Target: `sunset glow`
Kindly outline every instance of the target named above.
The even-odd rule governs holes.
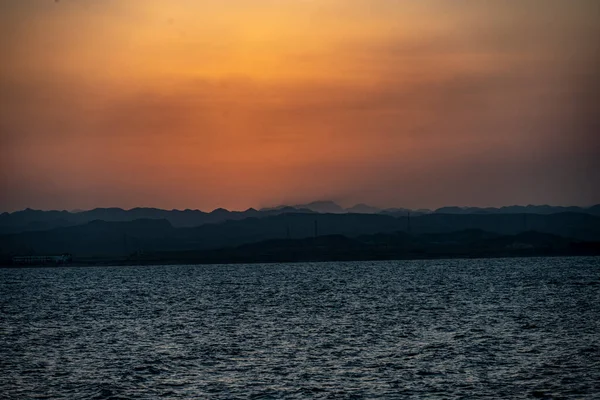
[[[457,204],[487,206],[519,203],[590,204],[600,201],[598,147],[598,48],[600,4],[594,0],[528,0],[519,2],[348,0],[236,0],[232,1],[86,0],[7,0],[0,4],[1,50],[0,86],[0,212],[29,207],[47,209],[148,206],[165,208],[240,209],[329,198],[348,205],[363,202],[379,206],[432,207]]]

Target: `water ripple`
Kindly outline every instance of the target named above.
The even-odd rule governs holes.
[[[0,270],[0,398],[59,398],[124,399],[177,398],[270,399],[289,398],[345,399],[374,398],[600,398],[600,258],[539,258],[519,259],[247,265],[16,269]]]

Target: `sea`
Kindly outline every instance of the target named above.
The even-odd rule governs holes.
[[[320,399],[587,399],[600,398],[600,258],[575,257],[276,264],[22,268],[0,269],[0,399]]]

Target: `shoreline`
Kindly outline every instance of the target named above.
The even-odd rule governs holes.
[[[76,262],[65,264],[54,265],[50,264],[26,265],[4,265],[0,264],[0,269],[21,269],[60,268],[87,268],[100,267],[163,266],[177,266],[186,265],[190,266],[201,265],[242,265],[265,264],[291,264],[314,263],[359,262],[404,261],[452,260],[473,260],[510,259],[551,258],[577,258],[600,257],[600,253],[587,253],[573,254],[556,253],[552,254],[515,254],[493,255],[476,255],[470,256],[466,255],[446,256],[379,258],[347,259],[324,259],[284,260],[231,260],[227,261],[197,260],[193,261],[185,260],[153,260],[139,261],[110,259],[94,262]]]

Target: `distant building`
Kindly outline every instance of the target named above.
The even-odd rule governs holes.
[[[73,257],[69,254],[61,254],[63,255],[49,256],[16,256],[12,258],[13,264],[18,265],[42,265],[53,264],[58,265],[71,263]]]

